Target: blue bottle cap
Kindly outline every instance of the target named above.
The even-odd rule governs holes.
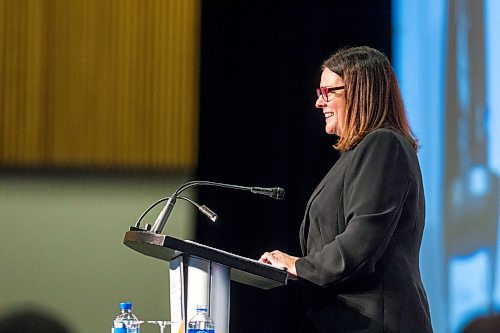
[[[197,305],[196,308],[197,311],[203,311],[207,312],[208,310],[207,306],[205,305]]]
[[[130,302],[123,302],[121,303],[120,304],[120,310],[128,310],[132,309],[132,303]]]

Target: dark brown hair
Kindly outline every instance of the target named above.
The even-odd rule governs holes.
[[[335,53],[323,63],[322,68],[327,68],[341,77],[344,81],[346,105],[343,133],[334,148],[343,151],[352,149],[369,133],[380,128],[389,128],[399,133],[407,139],[417,151],[418,143],[408,123],[406,112],[397,80],[389,61],[384,54],[370,47],[363,46],[359,47],[343,48]]]

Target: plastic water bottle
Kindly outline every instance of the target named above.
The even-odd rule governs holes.
[[[215,328],[214,323],[208,315],[208,310],[206,306],[202,305],[198,305],[196,309],[196,313],[194,317],[189,321],[188,326],[188,333],[215,333]]]
[[[120,313],[113,322],[111,332],[114,333],[140,333],[140,323],[138,319],[132,312],[132,303],[128,302],[120,303]]]

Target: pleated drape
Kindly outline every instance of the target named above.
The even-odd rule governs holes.
[[[200,5],[199,0],[0,0],[0,164],[5,167],[65,167],[165,169],[191,169],[196,166],[197,146]]]

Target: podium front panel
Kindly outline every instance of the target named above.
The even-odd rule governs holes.
[[[170,261],[170,294],[171,320],[175,322],[172,328],[171,332],[187,332],[187,325],[189,321],[195,314],[197,305],[206,305],[210,316],[214,322],[217,333],[229,333],[229,322],[230,282],[229,267],[192,256],[182,254]]]

